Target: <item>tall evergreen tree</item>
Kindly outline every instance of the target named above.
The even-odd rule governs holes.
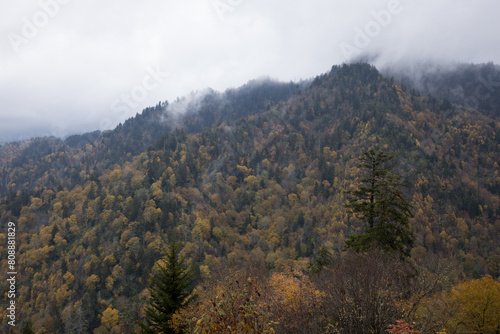
[[[363,152],[358,168],[364,169],[365,175],[362,180],[363,185],[353,191],[348,191],[348,201],[346,205],[350,212],[360,219],[366,224],[364,233],[359,235],[353,235],[346,241],[347,247],[356,251],[365,251],[374,246],[388,252],[397,252],[403,257],[408,255],[408,249],[414,245],[414,236],[409,223],[409,218],[412,217],[411,204],[405,200],[400,189],[407,185],[401,182],[401,177],[385,166],[395,156],[383,151],[373,149]]]
[[[178,243],[170,243],[165,252],[165,259],[166,263],[158,265],[158,272],[152,276],[152,281],[153,285],[149,290],[151,297],[151,302],[146,311],[147,319],[143,322],[139,322],[143,333],[154,334],[161,333],[176,333],[171,324],[172,317],[174,313],[188,305],[193,299],[192,293],[193,289],[193,276],[192,269],[186,265],[185,258],[179,255],[180,247]]]

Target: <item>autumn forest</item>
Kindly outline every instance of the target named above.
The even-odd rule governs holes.
[[[330,72],[299,83],[281,83],[266,79],[252,81],[243,86],[220,93],[213,90],[169,102],[161,102],[108,131],[97,131],[65,138],[45,137],[0,145],[0,248],[2,273],[8,272],[6,223],[16,224],[18,325],[14,329],[7,325],[7,298],[2,299],[2,333],[136,333],[143,331],[161,272],[175,261],[167,254],[174,249],[182,265],[178,269],[189,273],[182,305],[166,317],[167,333],[500,333],[500,89],[482,89],[491,95],[472,107],[468,103],[482,77],[500,82],[500,68],[492,64],[458,66],[447,76],[426,76],[424,87],[401,75],[384,73],[365,63],[332,67]],[[381,159],[380,187],[372,201],[355,206],[370,184],[365,152]],[[392,229],[377,230],[382,221],[400,223]],[[8,291],[8,281],[2,280],[2,291]],[[465,87],[459,97],[453,87]]]

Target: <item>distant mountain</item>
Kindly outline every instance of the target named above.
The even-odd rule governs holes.
[[[383,70],[384,74],[391,76],[401,82],[409,88],[414,89],[425,95],[431,95],[441,100],[447,100],[453,103],[477,110],[497,120],[500,118],[500,66],[492,63],[482,64],[439,64],[430,62],[410,65],[401,65],[389,66]]]
[[[116,164],[125,162],[149,148],[176,145],[168,140],[173,138],[170,133],[194,133],[221,123],[264,111],[270,106],[286,100],[307,83],[281,83],[265,78],[258,80],[253,80],[239,88],[226,90],[223,94],[209,89],[203,92],[195,93],[171,103],[164,102],[152,107],[144,109],[142,113],[129,119],[112,130],[102,132],[96,131],[79,135],[72,135],[63,140],[50,137],[37,138],[21,142],[3,144],[0,153],[0,162],[2,167],[29,169],[32,161],[44,161],[43,157],[50,157],[50,164],[32,173],[21,181],[16,179],[8,180],[0,171],[0,193],[7,191],[7,181],[16,185],[13,189],[18,190],[26,186],[46,186],[51,187],[76,185],[80,180],[72,171],[76,164],[80,169],[101,171]],[[48,177],[43,177],[39,172],[52,171]]]
[[[486,109],[478,111],[411,89],[367,64],[333,66],[331,71],[303,84],[282,84],[263,79],[220,94],[211,90],[150,108],[111,131],[90,133],[65,139],[41,138],[2,146],[0,157],[0,229],[10,220],[17,224],[19,270],[22,283],[18,298],[24,302],[18,314],[21,319],[30,318],[34,328],[42,328],[51,333],[70,332],[78,319],[84,333],[100,327],[103,313],[110,304],[123,315],[119,320],[122,331],[132,332],[147,300],[146,292],[152,267],[161,256],[162,238],[182,241],[182,252],[194,265],[198,280],[221,268],[255,267],[263,273],[293,268],[306,271],[319,248],[323,247],[333,254],[343,254],[346,238],[362,229],[361,222],[347,213],[345,191],[357,187],[361,182],[357,159],[363,150],[374,147],[396,154],[394,170],[410,185],[404,194],[414,207],[411,223],[417,238],[417,245],[411,252],[416,264],[437,262],[450,268],[450,280],[459,277],[500,276],[500,183],[498,162],[500,158],[500,122]],[[4,257],[0,268],[7,273],[7,261]],[[490,72],[479,72],[487,78]]]

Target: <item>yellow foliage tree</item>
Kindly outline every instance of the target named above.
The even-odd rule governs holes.
[[[117,334],[122,332],[119,325],[119,314],[118,310],[114,309],[112,305],[109,305],[106,310],[105,309],[100,317],[101,319],[101,326],[95,329],[94,332],[96,334]]]
[[[318,290],[307,276],[299,271],[289,271],[282,273],[276,273],[272,275],[269,282],[269,286],[271,290],[271,300],[270,304],[274,319],[280,324],[280,328],[284,329],[288,333],[301,333],[305,331],[314,330],[320,331],[320,328],[315,328],[315,325],[322,326],[316,317],[321,314],[321,308],[324,301],[324,293]]]
[[[439,293],[425,300],[419,308],[417,312],[417,321],[421,327],[426,332],[435,332],[441,329],[447,333],[472,333],[495,334],[500,331],[500,283],[489,277],[483,277],[485,278],[465,281],[454,287],[450,292],[444,293]]]
[[[451,327],[455,327],[458,333],[498,333],[500,330],[500,283],[494,280],[490,277],[485,277],[480,279],[466,281],[459,284],[451,291],[450,296],[453,301],[458,305],[458,311],[451,321]]]
[[[223,334],[242,333],[254,333],[256,334],[275,333],[274,328],[276,324],[269,317],[268,306],[265,299],[262,286],[257,281],[242,274],[233,274],[223,279],[219,279],[217,283],[207,284],[205,291],[198,292],[200,302],[177,314],[174,320],[178,327],[186,324],[189,333]]]
[[[119,323],[119,314],[118,310],[114,309],[112,305],[109,305],[105,311],[103,311],[101,321],[102,325],[103,325],[109,330],[110,330]]]
[[[86,281],[86,285],[90,290],[94,290],[99,282],[100,280],[98,276],[94,274],[93,274],[87,278]]]

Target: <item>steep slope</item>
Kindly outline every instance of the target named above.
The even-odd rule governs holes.
[[[56,333],[71,329],[78,319],[84,319],[83,328],[92,329],[100,326],[100,316],[110,304],[123,315],[122,330],[130,331],[141,317],[151,268],[161,255],[161,236],[183,241],[183,253],[196,265],[198,278],[208,277],[221,266],[250,266],[261,272],[282,270],[291,267],[306,270],[317,249],[322,246],[335,253],[342,253],[346,237],[361,229],[361,223],[346,214],[344,190],[355,188],[361,182],[356,159],[363,150],[373,146],[393,152],[397,157],[397,171],[410,186],[405,193],[414,206],[415,217],[411,221],[416,233],[418,245],[411,254],[420,263],[438,258],[442,264],[453,263],[456,276],[480,277],[486,274],[500,276],[499,220],[500,208],[498,167],[500,136],[500,123],[478,112],[427,97],[412,94],[394,80],[385,78],[374,68],[366,64],[333,67],[331,72],[317,77],[309,86],[285,100],[280,98],[269,104],[256,97],[256,109],[235,106],[225,113],[217,102],[217,94],[208,94],[213,109],[205,115],[187,112],[186,130],[169,131],[158,144],[131,156],[122,163],[114,162],[114,146],[102,138],[108,150],[97,156],[90,144],[78,150],[89,153],[96,165],[66,165],[80,178],[71,182],[61,173],[61,187],[27,183],[24,191],[18,190],[11,179],[30,174],[23,166],[6,166],[3,176],[5,186],[11,195],[4,195],[0,207],[1,216],[16,222],[18,227],[18,259],[21,276],[20,295],[25,306],[19,316],[23,319],[31,317],[34,326]],[[52,175],[49,158],[61,155],[56,149],[61,142],[53,139],[55,146],[26,165],[48,178]],[[152,135],[143,125],[123,131],[124,124],[117,133],[137,133],[141,138],[121,139],[132,143]],[[212,119],[212,126],[200,129],[198,117]],[[4,258],[1,269],[6,271],[7,262]],[[241,114],[232,115],[233,110],[240,110]]]
[[[168,144],[169,132],[180,132],[193,133],[227,120],[232,120],[264,111],[269,106],[288,99],[298,89],[300,84],[275,82],[269,79],[252,80],[241,87],[220,93],[210,90],[199,93],[194,93],[190,96],[170,103],[166,102],[159,103],[154,107],[147,108],[141,113],[119,125],[115,129],[108,131],[96,131],[80,135],[73,135],[63,140],[47,137],[0,145],[0,158],[0,193],[23,191],[33,192],[35,188],[47,187],[54,188],[59,186],[71,188],[81,183],[79,175],[80,171],[99,174],[107,168],[129,161],[135,156],[153,147],[164,147]],[[301,85],[308,85],[305,81]]]

